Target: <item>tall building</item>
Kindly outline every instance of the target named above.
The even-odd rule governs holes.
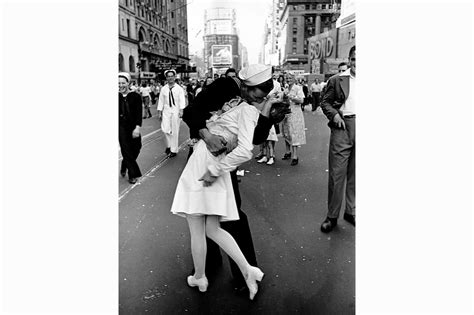
[[[279,54],[278,45],[279,43],[278,38],[280,34],[280,22],[279,18],[281,11],[279,4],[279,0],[273,0],[272,3],[270,12],[265,22],[265,27],[264,31],[263,44],[260,63],[266,64],[274,66],[279,66]]]
[[[142,80],[154,79],[159,75],[163,80],[163,70],[171,68],[176,69],[180,74],[189,71],[187,12],[186,0],[119,0],[119,69],[131,72],[132,78]]]
[[[355,5],[354,0],[342,0],[340,14],[334,26],[330,29],[315,35],[309,39],[309,72],[315,75],[319,75],[321,79],[325,79],[338,72],[338,65],[342,62],[347,62],[350,49],[355,43]]]
[[[340,11],[340,0],[280,0],[277,6],[281,9],[280,22],[280,28],[281,30],[279,39],[280,47],[280,58],[279,62],[283,70],[297,70],[302,73],[309,73],[309,46],[308,39],[317,34],[327,31],[332,28],[335,24]]]
[[[136,64],[139,60],[138,47],[138,42],[136,28],[136,23],[135,19],[136,11],[135,5],[132,1],[120,0],[119,3],[119,71],[123,71],[130,72],[132,75],[136,73]]]
[[[226,69],[230,67],[239,69],[241,65],[239,45],[239,38],[236,27],[236,18],[235,9],[216,7],[205,11],[204,21],[205,21],[203,38],[204,42],[204,60],[207,72],[211,74],[219,74],[224,73]]]

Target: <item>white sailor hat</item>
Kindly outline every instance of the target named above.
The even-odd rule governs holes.
[[[174,75],[175,77],[176,75],[176,71],[173,69],[169,69],[164,71],[164,74],[166,77],[168,72],[172,72]]]
[[[238,75],[245,85],[250,86],[255,86],[260,84],[272,78],[272,67],[267,65],[259,64],[254,64],[247,67],[241,69]]]
[[[120,77],[122,77],[126,79],[128,83],[129,82],[131,81],[131,75],[129,73],[125,72],[119,72],[118,75]]]

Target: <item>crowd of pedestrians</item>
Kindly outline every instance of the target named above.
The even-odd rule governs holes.
[[[321,225],[322,232],[329,233],[336,225],[344,198],[346,199],[343,219],[355,226],[355,46],[350,50],[349,63],[340,64],[340,72],[332,77],[324,85],[317,77],[309,88],[304,80],[298,80],[293,73],[273,73],[271,66],[251,65],[238,71],[230,68],[223,74],[201,80],[192,79],[185,83],[178,80],[176,72],[171,69],[164,72],[166,84],[143,84],[139,87],[132,83],[129,73],[119,73],[119,141],[122,154],[121,176],[128,174],[130,183],[135,183],[141,174],[136,160],[141,148],[140,128],[143,119],[151,117],[149,106],[156,103],[162,131],[165,135],[166,153],[170,158],[178,155],[178,139],[181,119],[189,126],[192,146],[189,151],[188,160],[177,184],[171,212],[187,219],[191,237],[191,252],[193,260],[193,270],[187,279],[188,285],[205,292],[208,286],[207,274],[214,272],[223,263],[219,248],[228,253],[235,287],[240,291],[248,292],[250,300],[258,293],[258,281],[262,280],[264,273],[258,267],[247,216],[242,210],[236,170],[239,165],[251,159],[254,145],[260,145],[260,152],[256,157],[257,163],[275,164],[275,146],[279,133],[285,144],[285,152],[281,160],[291,160],[291,167],[299,164],[298,148],[306,144],[304,106],[310,104],[313,112],[320,106],[327,119],[331,131],[328,158],[329,169],[328,184],[327,216]]]

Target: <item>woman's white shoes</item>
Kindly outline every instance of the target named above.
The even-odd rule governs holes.
[[[258,163],[266,163],[268,160],[266,156],[263,157],[256,162]]]
[[[269,165],[273,165],[275,162],[274,161],[274,157],[270,157],[267,163],[265,164]]]
[[[256,267],[250,266],[248,269],[246,279],[246,283],[249,290],[249,296],[250,300],[253,300],[258,291],[258,286],[257,281],[261,281],[264,275],[264,274],[260,269]],[[208,280],[206,276],[204,276],[200,279],[196,279],[195,276],[187,276],[187,282],[190,287],[195,287],[197,286],[200,292],[206,292],[208,287]]]
[[[247,286],[249,289],[250,294],[249,296],[250,300],[253,300],[255,296],[258,291],[258,286],[257,281],[261,281],[264,275],[264,274],[260,269],[256,267],[250,266],[248,270],[248,273],[245,281],[246,281]]]
[[[197,279],[193,276],[188,276],[187,281],[189,286],[192,287],[198,286],[200,292],[206,292],[207,290],[208,284],[208,280],[206,276],[201,277],[203,278]]]

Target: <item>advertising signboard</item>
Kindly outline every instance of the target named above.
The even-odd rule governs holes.
[[[207,34],[232,34],[232,21],[230,20],[212,20],[208,22],[208,26],[209,28],[207,32]]]
[[[212,64],[213,66],[222,65],[231,65],[232,63],[232,45],[212,45],[211,49],[212,53]]]

